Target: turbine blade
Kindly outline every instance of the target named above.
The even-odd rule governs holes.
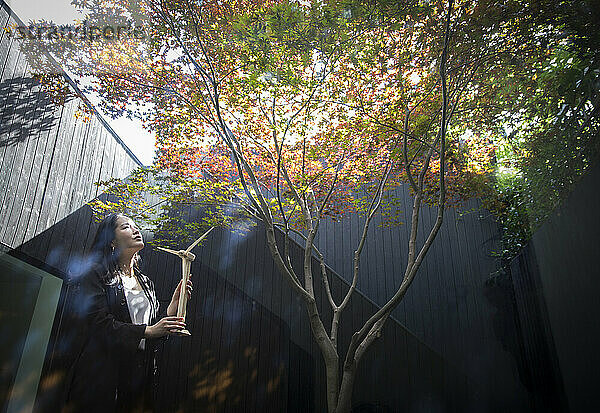
[[[214,226],[212,227],[193,243],[185,250],[186,253],[190,252],[193,248],[209,234],[215,227]]]
[[[177,255],[178,255],[178,251],[176,251],[169,249],[161,247],[156,247],[157,249],[167,252]]]

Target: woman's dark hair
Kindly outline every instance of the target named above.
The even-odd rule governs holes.
[[[115,282],[120,271],[119,266],[119,261],[118,250],[113,248],[111,244],[115,238],[115,233],[118,217],[127,217],[119,213],[113,213],[103,218],[95,235],[90,252],[96,262],[102,266],[104,270],[101,277],[101,281],[107,285]],[[137,251],[133,258],[135,270],[139,271],[139,263],[141,259]]]

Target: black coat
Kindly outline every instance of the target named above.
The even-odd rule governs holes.
[[[145,350],[138,350],[139,344],[144,335],[146,325],[132,324],[122,283],[118,280],[111,285],[106,285],[99,279],[104,270],[97,264],[89,271],[82,275],[75,285],[74,304],[75,315],[80,321],[77,325],[81,339],[78,354],[68,375],[63,407],[65,411],[86,411],[109,412],[123,410],[124,403],[129,403],[142,395],[129,393],[140,391],[140,385],[149,395],[156,373],[156,354],[160,340],[146,339]],[[138,279],[152,306],[150,324],[154,324],[159,317],[159,307],[153,283],[148,277],[136,271]]]

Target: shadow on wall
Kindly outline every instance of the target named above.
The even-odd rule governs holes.
[[[523,362],[522,353],[522,338],[519,333],[518,317],[516,313],[514,292],[511,281],[510,276],[503,272],[489,278],[485,283],[483,290],[485,297],[496,310],[492,316],[493,330],[496,338],[502,346],[503,350],[512,355],[517,367],[520,381],[525,386],[528,391],[532,392],[532,385],[531,372]]]
[[[38,137],[43,133],[49,131],[57,122],[59,118],[54,115],[57,107],[42,89],[38,81],[31,77],[16,77],[4,80],[0,84],[0,147],[16,145],[31,137]]]
[[[206,349],[194,363],[190,364],[190,370],[187,375],[188,393],[181,399],[172,404],[178,407],[173,411],[196,411],[201,406],[202,411],[218,412],[225,411],[243,411],[246,405],[250,411],[253,404],[250,399],[253,393],[268,400],[277,396],[285,382],[286,371],[283,363],[279,363],[279,368],[271,372],[264,383],[258,383],[258,348],[254,346],[247,346],[238,356],[238,361],[232,358],[225,360],[219,358],[219,349]]]
[[[197,278],[195,285],[202,294],[189,303],[187,320],[192,337],[171,337],[166,341],[158,364],[160,375],[157,393],[157,411],[165,412],[196,411],[219,412],[270,411],[284,411],[288,401],[288,376],[293,373],[289,368],[289,327],[276,316],[236,288],[221,279],[219,275],[200,263],[196,263]],[[152,260],[149,256],[146,263],[151,264]],[[147,268],[150,275],[153,269]]]

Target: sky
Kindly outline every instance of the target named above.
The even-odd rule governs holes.
[[[52,21],[58,24],[67,24],[72,23],[76,20],[80,20],[83,16],[70,4],[70,0],[4,0],[21,20],[26,23],[32,20],[41,20]],[[130,120],[124,117],[114,120],[107,116],[103,116],[106,120],[126,144],[144,165],[151,165],[155,148],[155,137],[143,129],[140,121],[134,120]],[[94,99],[90,95],[90,99],[94,104]]]

